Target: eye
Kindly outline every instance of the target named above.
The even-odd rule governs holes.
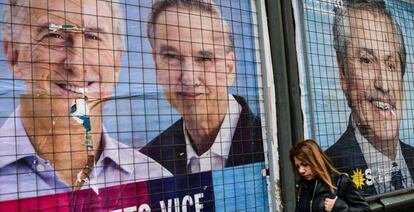
[[[49,33],[45,35],[42,39],[43,42],[45,43],[49,43],[54,44],[66,42],[64,41],[66,40],[64,36],[58,33]]]
[[[176,60],[180,61],[181,60],[181,56],[177,54],[173,53],[164,53],[163,55],[162,53],[162,58],[168,60]]]
[[[212,62],[213,60],[213,58],[208,56],[201,56],[199,57],[195,57],[195,61],[201,63],[208,62]]]
[[[386,64],[387,70],[392,72],[397,71],[401,70],[399,68],[399,62],[398,64],[397,60],[391,59],[389,60],[388,60]]]
[[[387,66],[390,71],[394,71],[396,69],[394,64],[390,63],[392,64],[388,64]]]
[[[372,62],[372,60],[370,58],[366,57],[360,57],[359,59],[360,63],[371,64]]]
[[[50,39],[60,39],[64,40],[65,38],[61,35],[57,33],[49,33],[46,37]]]
[[[99,37],[96,35],[88,33],[85,34],[85,39],[88,40],[90,40],[101,41],[100,37]]]
[[[58,33],[48,33],[41,38],[40,43],[40,44],[48,46],[53,49],[60,48],[64,46],[66,41],[66,38],[62,35]]]

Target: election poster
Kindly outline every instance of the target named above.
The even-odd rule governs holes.
[[[413,116],[413,91],[412,74],[414,57],[413,52],[413,23],[414,2],[407,0],[304,0],[302,6],[303,27],[302,32],[304,54],[302,75],[304,107],[308,137],[316,138],[339,171],[347,173],[365,196],[377,195],[413,187],[414,165],[414,144],[412,140],[414,134],[412,122]]]
[[[0,211],[205,211],[268,210],[267,178],[263,174],[265,162],[266,127],[264,123],[263,94],[256,2],[249,0],[216,1],[160,0],[147,1],[125,0],[1,0],[0,5],[1,15],[0,98]]]

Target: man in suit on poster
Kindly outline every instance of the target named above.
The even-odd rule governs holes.
[[[153,9],[150,15],[147,30],[156,67],[157,83],[163,86],[166,99],[183,117],[176,122],[141,149],[140,151],[154,159],[175,175],[193,173],[263,161],[264,159],[260,119],[252,113],[246,101],[240,96],[228,94],[228,86],[232,86],[235,76],[235,56],[233,48],[233,39],[228,27],[215,3],[210,1],[175,0],[177,1],[158,1],[153,4]]]
[[[351,175],[355,183],[362,191],[364,195],[372,195],[400,189],[412,186],[412,177],[414,173],[414,148],[402,142],[399,138],[399,132],[402,115],[404,90],[403,83],[406,61],[406,54],[401,29],[387,8],[384,2],[380,1],[345,1],[343,6],[337,7],[335,11],[335,19],[333,28],[334,36],[334,42],[340,74],[341,86],[352,112],[347,130],[335,144],[328,148],[326,152],[331,158],[335,166],[341,171]]]
[[[0,129],[0,200],[17,199],[72,191],[82,189],[92,189],[97,192],[102,187],[119,185],[123,183],[147,180],[151,177],[162,177],[170,173],[156,162],[141,153],[109,136],[103,125],[103,104],[112,94],[112,90],[118,79],[119,69],[124,48],[125,21],[118,3],[98,0],[63,0],[45,1],[9,0],[3,6],[3,46],[8,65],[15,79],[25,81],[26,93],[20,96],[19,105],[6,121]],[[70,111],[76,117],[71,117]]]

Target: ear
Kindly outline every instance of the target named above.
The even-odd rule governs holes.
[[[231,51],[226,54],[225,64],[226,63],[227,82],[227,85],[230,86],[233,84],[235,78],[235,74],[236,70],[235,71],[236,66],[235,65],[236,63],[235,58],[236,60],[235,55],[233,51]]]
[[[13,44],[9,39],[5,38],[3,42],[3,45],[4,53],[6,57],[9,70],[13,73],[14,78],[18,78],[16,79],[22,78],[22,72],[18,66],[18,61],[19,53],[17,49],[13,47]]]

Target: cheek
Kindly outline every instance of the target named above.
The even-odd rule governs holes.
[[[19,66],[20,71],[21,69],[21,74],[19,78],[21,80],[36,80],[47,81],[49,80],[54,79],[52,75],[56,74],[55,73],[51,71],[51,70],[54,65],[51,65],[47,63],[30,63],[26,62],[24,63],[20,63]]]
[[[226,73],[225,73],[223,69],[219,70],[217,70],[207,69],[205,72],[205,84],[211,88],[213,90],[223,90],[227,88],[228,84],[229,75]]]
[[[49,54],[52,52],[48,50],[49,49],[42,47],[44,46],[39,46],[33,45],[33,48],[31,54],[27,55],[29,57],[35,62],[43,61],[48,62],[54,62],[55,56],[57,54]]]
[[[403,94],[404,92],[403,80],[399,81],[395,80],[393,80],[390,82],[393,86],[393,89],[395,94],[394,95],[397,100],[401,100],[399,101],[400,105],[403,100],[404,96]]]
[[[349,84],[349,85],[351,96],[352,99],[356,100],[365,98],[365,94],[366,92],[370,92],[371,89],[370,86],[371,79],[367,78],[361,78],[361,76],[357,76],[353,75],[351,79],[350,77]]]
[[[308,172],[312,175],[314,176],[315,174],[311,168],[308,168]]]
[[[117,59],[116,54],[111,50],[99,50],[99,51],[91,49],[87,49],[84,51],[85,65],[92,65],[111,66],[115,66]]]
[[[22,44],[17,47],[18,49],[19,47],[19,53],[18,62],[27,62],[32,63],[36,66],[36,63],[53,63],[56,62],[52,60],[54,57],[51,58],[51,55],[49,50],[43,46],[39,45]]]
[[[179,85],[179,81],[181,73],[180,71],[169,70],[160,68],[157,67],[157,74],[156,72],[157,79],[157,83],[162,85],[165,86],[170,86],[168,87]]]
[[[99,68],[95,66],[91,66],[91,69],[95,69],[96,72],[99,73],[99,77],[102,85],[108,84],[112,84],[117,82],[118,74],[117,76],[117,72],[120,70],[117,70],[113,67]]]
[[[350,72],[348,78],[349,76],[349,80],[351,87],[352,88],[350,89],[358,87],[356,88],[360,89],[364,87],[365,87],[366,82],[370,81],[369,80],[369,76],[365,76],[364,73],[361,72],[360,69],[358,69]]]
[[[83,65],[88,67],[98,73],[103,82],[116,82],[117,80],[118,74],[120,67],[115,67],[120,64],[117,57],[116,56],[112,51],[99,51],[98,55],[98,51],[88,50],[87,49],[84,53],[84,63]]]
[[[216,88],[219,84],[223,84],[220,81],[219,75],[223,75],[221,74],[219,74],[211,70],[208,70],[208,69],[204,72],[205,78],[205,85],[209,86],[215,89],[212,90],[216,90],[215,86]]]

